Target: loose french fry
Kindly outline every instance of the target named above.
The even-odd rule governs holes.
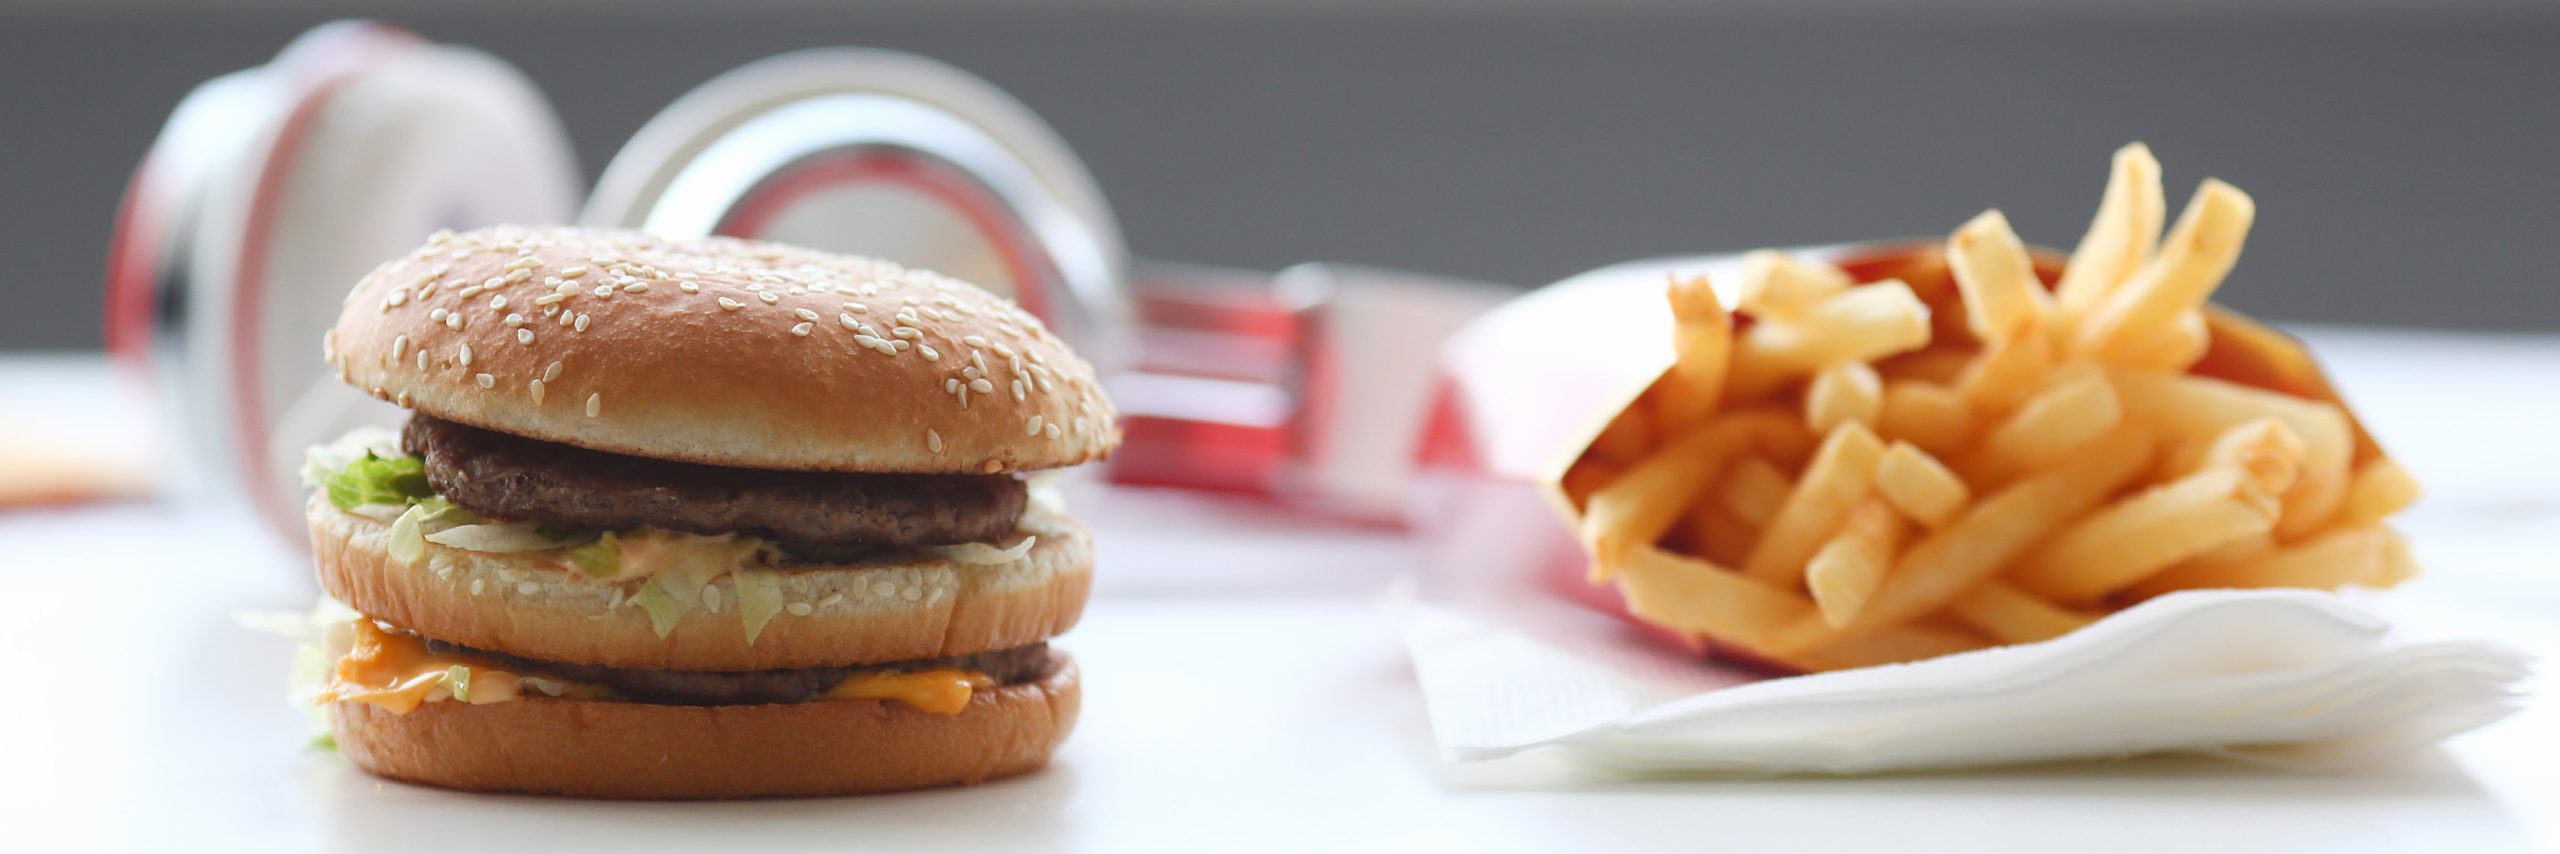
[[[1768,633],[1799,618],[1815,617],[1812,602],[1798,593],[1746,577],[1738,572],[1695,558],[1674,554],[1648,544],[1630,550],[1615,579],[1630,611],[1649,622],[1678,630],[1704,633],[1724,642],[1753,646]]]
[[[1929,311],[1904,282],[1886,280],[1852,288],[1824,300],[1791,319],[1769,319],[1754,323],[1737,341],[1726,392],[1727,401],[1744,402],[1757,400],[1778,386],[1831,364],[1850,361],[1867,362],[1927,345],[1929,336]]]
[[[1952,471],[1935,458],[1909,442],[1895,441],[1878,463],[1875,479],[1875,489],[1881,498],[1905,516],[1932,529],[1942,527],[1954,519],[1971,500],[1971,489]]]
[[[2227,429],[2263,417],[2278,417],[2304,441],[2305,449],[2296,483],[2282,495],[2284,510],[2276,531],[2280,538],[2295,538],[2328,523],[2344,500],[2349,461],[2353,454],[2354,436],[2344,412],[2334,404],[2300,398],[2203,377],[2169,375],[2146,371],[2108,369],[2106,373],[2122,404],[2127,420],[2170,438],[2212,441]]]
[[[1686,536],[1687,553],[1702,557],[1721,566],[1738,566],[1759,536],[1759,526],[1743,519],[1716,501],[1702,501],[1692,508],[1684,525]]]
[[[1672,280],[1668,297],[1675,319],[1675,361],[1671,372],[1672,382],[1661,390],[1660,410],[1665,423],[1675,430],[1695,426],[1715,410],[1723,396],[1730,365],[1733,346],[1731,318],[1704,276]]]
[[[1603,461],[1625,464],[1639,460],[1659,443],[1651,413],[1640,401],[1618,415],[1592,442],[1590,453]]]
[[[2257,488],[2271,495],[2278,495],[2289,489],[2299,476],[2301,464],[2309,449],[2300,436],[2280,419],[2267,417],[2228,428],[2205,448],[2196,468],[2223,467],[2237,468],[2247,473]]]
[[[2008,573],[2008,579],[2023,590],[2063,603],[2089,602],[2221,545],[2271,530],[2280,506],[2244,469],[2216,467],[2126,498],[2058,532]]]
[[[2054,329],[2075,330],[2078,319],[2094,308],[2149,257],[2157,244],[2165,215],[2165,197],[2158,163],[2146,145],[2136,142],[2116,151],[2111,174],[2095,217],[2070,258],[2054,290]]]
[[[1732,413],[1675,438],[1627,469],[1624,473],[1591,495],[1584,512],[1583,537],[1593,560],[1594,581],[1602,581],[1633,547],[1652,544],[1665,535],[1731,458],[1767,433],[1792,427],[1793,419],[1785,414],[1764,410]]]
[[[2384,529],[2384,542],[2382,548],[2381,569],[2378,575],[2367,584],[2372,587],[2379,588],[2393,587],[2412,579],[2421,573],[2413,551],[2405,537],[2394,531]]]
[[[1807,390],[1805,398],[1806,423],[1813,432],[1826,435],[1842,423],[1857,422],[1872,428],[1876,423],[1882,401],[1882,382],[1875,370],[1864,362],[1844,362],[1823,369],[1817,373]]]
[[[1865,426],[1850,422],[1831,432],[1797,481],[1796,487],[1766,527],[1743,568],[1746,574],[1758,580],[1791,586],[1801,580],[1806,560],[1870,492],[1873,474],[1886,446]]]
[[[2117,428],[2123,413],[2114,390],[2103,375],[2087,374],[2049,387],[2023,402],[2011,415],[1989,431],[1958,466],[1969,483],[1992,489],[2024,471],[2045,465]]]
[[[2012,410],[2041,387],[2055,364],[2052,346],[2046,336],[2017,336],[1993,342],[1957,379],[1956,388],[1966,401],[1985,413],[2004,414]]]
[[[2047,298],[2025,247],[1999,210],[1986,211],[1956,230],[1948,241],[1947,258],[1965,308],[1968,329],[1981,341],[1995,341],[2029,333],[2042,318]]]
[[[1995,580],[1984,582],[1949,603],[1949,612],[1965,623],[2004,643],[2014,644],[2038,642],[2061,636],[2096,621],[2090,615],[2067,609]]]
[[[2351,479],[2343,504],[2334,519],[2336,525],[2357,527],[2375,524],[2409,506],[2419,497],[2420,488],[2409,472],[2397,462],[2388,458],[2376,458],[2358,468]]]
[[[1718,496],[1724,507],[1740,519],[1756,527],[1766,525],[1787,499],[1794,486],[1791,477],[1762,457],[1752,456],[1737,462],[1726,476]]]
[[[2057,467],[2025,478],[1977,503],[1955,522],[1920,539],[1900,557],[1884,582],[1848,624],[1834,629],[1815,615],[1795,621],[1770,639],[1769,646],[1780,653],[1813,649],[1903,624],[1943,607],[1956,596],[1990,578],[2061,526],[2089,511],[2150,465],[2154,442],[2140,430],[2120,429]]]
[[[1959,394],[1944,386],[1918,382],[1892,382],[1885,385],[1877,429],[1885,437],[1908,442],[1942,458],[1971,444],[1975,430],[1974,411]]]
[[[1825,621],[1836,628],[1847,623],[1881,583],[1909,529],[1898,513],[1879,500],[1870,500],[1851,512],[1837,533],[1817,550],[1806,566],[1806,584]]]
[[[1967,629],[1946,626],[1909,624],[1855,637],[1812,651],[1790,654],[1761,653],[1783,663],[1809,670],[1834,670],[1910,662],[1980,649],[1994,645],[1993,641]]]
[[[1743,274],[1738,295],[1738,306],[1755,317],[1781,319],[1796,317],[1813,306],[1849,288],[1853,283],[1848,275],[1832,265],[1801,260],[1780,251],[1763,249],[1746,253],[1743,259]]]
[[[2254,217],[2254,203],[2247,194],[2226,183],[2209,179],[2202,185],[2151,261],[2145,264],[2086,317],[2074,351],[2110,362],[2137,357],[2183,313],[2199,310],[2235,265]]]

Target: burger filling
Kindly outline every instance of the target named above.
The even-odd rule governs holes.
[[[381,431],[357,433],[312,451],[303,474],[336,509],[388,525],[390,558],[415,567],[435,548],[492,553],[523,553],[570,576],[620,589],[613,606],[644,609],[661,638],[704,601],[706,587],[727,576],[749,643],[785,608],[779,574],[808,566],[839,566],[925,555],[964,564],[995,565],[1026,559],[1035,538],[1017,530],[1029,501],[1027,485],[1012,476],[867,474],[751,470],[630,457],[526,439],[417,415],[397,439]]]
[[[424,703],[451,701],[482,705],[539,696],[598,701],[704,706],[850,701],[891,701],[936,714],[959,714],[978,689],[1035,682],[1052,674],[1059,665],[1045,643],[963,656],[840,667],[738,672],[673,671],[606,667],[543,661],[435,641],[359,615],[327,623],[322,634],[329,666],[310,695],[315,702],[361,702],[403,715]]]

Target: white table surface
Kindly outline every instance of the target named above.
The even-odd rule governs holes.
[[[1089,683],[1079,730],[1045,773],[981,787],[855,799],[711,804],[629,804],[465,795],[372,780],[329,753],[306,750],[307,724],[281,698],[290,645],[236,627],[233,608],[299,608],[312,588],[296,558],[242,518],[200,505],[150,503],[0,514],[0,635],[14,663],[0,680],[0,850],[346,850],[879,848],[900,850],[1241,848],[1498,849],[2119,850],[2551,850],[2560,847],[2560,718],[2550,702],[2401,762],[2339,775],[2304,776],[2190,758],[1877,778],[1623,783],[1574,779],[1534,759],[1458,767],[1435,755],[1387,595],[1416,552],[1397,534],[1162,494],[1092,491],[1079,499],[1102,544],[1098,593],[1081,626],[1060,642],[1080,657]],[[2560,657],[2560,338],[2474,338],[2326,330],[2314,339],[2381,439],[2431,484],[2430,499],[2405,519],[2431,575],[2394,595],[2394,612],[2429,629],[2500,638],[2557,661]],[[123,417],[94,360],[0,359],[0,414]]]

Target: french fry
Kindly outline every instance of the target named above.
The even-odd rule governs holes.
[[[1946,255],[1965,309],[1968,329],[1981,341],[1997,341],[2031,332],[2045,313],[2047,298],[2025,247],[2001,212],[1993,210],[1982,213],[1951,234]]]
[[[2098,211],[2067,264],[2054,289],[2053,329],[2076,330],[2078,319],[2101,302],[2154,252],[2165,217],[2165,196],[2160,177],[2161,168],[2146,145],[2136,142],[2118,149]]]
[[[2273,552],[2278,546],[2272,534],[2259,534],[2238,539],[2214,548],[2142,580],[2123,592],[2127,598],[2136,602],[2179,590],[2222,587],[2218,580],[2227,568]]]
[[[1787,586],[1801,582],[1806,560],[1870,492],[1873,473],[1884,452],[1885,444],[1864,426],[1851,421],[1831,432],[1797,481],[1796,487],[1765,528],[1743,567],[1745,574],[1759,580]]]
[[[2062,603],[2086,603],[2223,544],[2271,530],[2279,509],[2277,501],[2246,470],[2225,467],[2209,469],[2123,499],[2058,532],[2008,573],[2009,580],[2024,590]]]
[[[1732,413],[1679,436],[1628,468],[1623,474],[1592,494],[1586,505],[1583,526],[1584,542],[1594,559],[1593,580],[1602,582],[1635,546],[1650,545],[1664,536],[1731,458],[1765,434],[1791,427],[1793,419],[1785,414],[1764,410]]]
[[[1882,400],[1882,383],[1874,368],[1863,362],[1843,362],[1823,369],[1816,374],[1805,394],[1806,423],[1813,432],[1826,435],[1842,423],[1857,422],[1872,428],[1876,423]]]
[[[1733,342],[1730,316],[1705,277],[1672,280],[1668,295],[1675,322],[1675,358],[1669,385],[1661,390],[1660,410],[1665,423],[1675,430],[1695,426],[1715,410],[1723,396],[1732,356]]]
[[[2380,573],[2367,584],[2376,588],[2393,587],[2412,579],[2421,573],[2413,551],[2405,537],[2395,531],[2384,529]]]
[[[1940,458],[1958,451],[1971,444],[1975,429],[1974,411],[1959,394],[1944,386],[1918,382],[1889,382],[1885,387],[1877,427],[1882,436],[1908,442]]]
[[[2126,355],[2117,362],[2126,367],[2176,373],[2187,371],[2205,356],[2211,344],[2210,330],[2202,311],[2189,311],[2181,315],[2157,337],[2150,340],[2138,351]]]
[[[1824,620],[1834,628],[1846,624],[1881,583],[1909,529],[1898,513],[1879,500],[1869,500],[1850,513],[1838,532],[1810,557],[1805,570],[1807,586]]]
[[[2004,643],[2014,644],[2039,642],[2063,635],[2094,622],[2094,616],[2061,607],[1995,579],[1985,582],[1957,597],[1948,606],[1949,612],[1966,624]]]
[[[1678,630],[1704,633],[1719,640],[1751,646],[1770,632],[1797,619],[1814,616],[1813,604],[1801,594],[1747,577],[1733,570],[1691,557],[1674,554],[1648,544],[1629,551],[1615,579],[1630,611],[1649,622]]]
[[[1743,275],[1738,292],[1738,304],[1745,311],[1759,318],[1785,319],[1798,316],[1815,305],[1848,289],[1853,283],[1848,275],[1832,265],[1801,260],[1780,251],[1763,249],[1746,253],[1743,258]]]
[[[1925,346],[1929,339],[1929,310],[1905,284],[1894,280],[1854,287],[1821,301],[1794,318],[1757,321],[1737,340],[1725,398],[1733,402],[1754,402],[1782,384],[1832,364],[1849,361],[1868,362]]]
[[[2016,336],[1994,342],[1958,377],[1955,387],[1962,397],[1980,411],[1997,415],[2008,413],[2040,388],[2055,364],[2052,346],[2046,336]]]
[[[1716,501],[1701,501],[1691,509],[1685,527],[1689,552],[1721,566],[1738,566],[1759,536],[1759,527],[1737,515]]]
[[[2393,579],[2390,550],[2396,535],[2380,527],[2338,529],[2303,542],[2282,547],[2250,559],[2240,560],[2223,566],[2215,578],[2213,587],[2264,588],[2290,587],[2332,589],[2346,585],[2377,586]]]
[[[2230,427],[2208,442],[2189,440],[2178,443],[2164,455],[2159,471],[2162,480],[2174,480],[2209,468],[2234,467],[2245,469],[2269,494],[2282,494],[2297,478],[2308,445],[2281,419],[2268,416]]]
[[[2203,183],[2155,255],[2085,318],[2074,352],[2111,362],[2138,357],[2156,337],[2173,325],[2181,314],[2200,309],[2234,267],[2254,217],[2254,203],[2247,194],[2228,184],[2210,179]]]
[[[1913,381],[1951,387],[1972,363],[1978,350],[1974,347],[1933,346],[1919,350],[1894,356],[1877,363],[1876,368],[1880,376],[1889,384],[1896,381]]]
[[[1617,464],[1595,459],[1584,459],[1567,470],[1562,479],[1562,489],[1576,506],[1586,505],[1590,496],[1623,473],[1623,467]]]
[[[1874,488],[1882,499],[1906,517],[1932,529],[1944,526],[1957,517],[1971,500],[1971,489],[1952,471],[1931,455],[1906,441],[1895,441],[1877,464]]]
[[[1872,634],[1855,637],[1815,650],[1790,654],[1761,653],[1783,663],[1809,670],[1833,670],[1903,663],[1981,649],[1994,645],[1993,641],[1967,629],[1946,626],[1910,624],[1881,630]]]
[[[2281,539],[2298,537],[2327,523],[2344,501],[2349,462],[2354,450],[2354,434],[2343,411],[2332,403],[2305,399],[2207,378],[2113,368],[2105,372],[2120,399],[2127,420],[2174,439],[2212,441],[2229,428],[2270,415],[2281,420],[2303,440],[2305,449],[2297,479],[2281,497],[2285,507],[2276,531]]]
[[[1725,477],[1718,496],[1723,506],[1741,520],[1755,527],[1765,526],[1778,511],[1794,487],[1792,479],[1775,465],[1758,456],[1751,456],[1736,463]]]
[[[2122,412],[2116,393],[2103,375],[2089,374],[2052,385],[2023,402],[2011,415],[1984,435],[1958,465],[1969,483],[1993,489],[2023,471],[2042,466],[2113,431],[2122,420]]]
[[[1592,442],[1590,452],[1603,461],[1624,464],[1631,463],[1641,458],[1659,443],[1651,414],[1640,400],[1613,419]]]
[[[2375,524],[2414,503],[2420,493],[2419,486],[2409,472],[2397,462],[2388,458],[2376,458],[2359,467],[2354,473],[2334,522],[2339,526],[2358,527]]]
[[[1975,504],[1958,520],[1920,539],[1899,558],[1884,582],[1848,624],[1834,629],[1815,615],[1793,622],[1770,639],[1768,646],[1780,653],[1814,649],[1903,624],[1944,607],[1950,600],[1993,576],[2055,530],[2091,510],[2150,465],[2154,441],[2141,430],[2121,428],[2056,467],[2025,478]]]

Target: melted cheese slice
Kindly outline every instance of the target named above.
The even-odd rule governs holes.
[[[518,700],[529,686],[548,695],[594,700],[610,699],[601,687],[527,677],[503,669],[475,655],[433,651],[415,635],[386,630],[370,619],[356,619],[330,627],[332,634],[347,633],[341,640],[346,650],[335,662],[329,682],[317,701],[369,703],[396,714],[405,714],[425,702],[454,700],[480,705]],[[914,672],[876,671],[856,672],[818,699],[841,701],[895,701],[933,714],[952,715],[965,709],[976,690],[996,685],[985,673],[954,668],[934,668]]]
[[[994,686],[994,680],[986,674],[954,668],[933,668],[914,672],[874,671],[853,674],[825,695],[829,700],[892,700],[933,714],[952,715],[964,710],[977,689]]]

